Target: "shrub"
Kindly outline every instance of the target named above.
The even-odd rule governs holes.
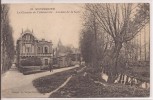
[[[41,66],[42,64],[42,62],[40,58],[36,57],[28,57],[24,60],[21,60],[21,65],[24,66]]]

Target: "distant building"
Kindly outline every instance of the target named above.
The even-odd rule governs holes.
[[[59,41],[57,47],[54,51],[55,51],[54,56],[55,61],[54,59],[56,65],[58,66],[56,67],[65,67],[72,66],[79,63],[80,59],[79,61],[80,57],[80,53],[78,49],[64,46],[60,40]]]
[[[37,57],[41,59],[42,63],[43,66],[47,66],[48,64],[52,62],[52,42],[45,41],[45,39],[39,40],[33,35],[33,31],[31,31],[27,29],[27,31],[26,29],[23,33],[23,30],[20,37],[17,41],[16,49],[17,53],[17,64],[20,66],[21,61],[29,57]]]
[[[66,47],[62,44],[61,40],[59,40],[58,44],[55,50],[54,49],[55,52],[54,57],[55,61],[54,59],[55,63],[53,63],[57,66],[55,67],[66,67],[71,66],[71,60],[70,53],[72,53],[68,51]]]

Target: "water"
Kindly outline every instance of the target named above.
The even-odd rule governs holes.
[[[143,82],[133,77],[132,77],[125,75],[119,74],[115,81],[113,82],[115,83],[119,83],[127,85],[139,87],[145,89],[149,89],[150,87],[150,83],[148,82],[143,81]],[[102,72],[102,79],[104,79],[107,83],[108,80],[109,75],[108,77],[108,75]]]

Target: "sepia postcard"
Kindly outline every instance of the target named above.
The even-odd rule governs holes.
[[[1,94],[2,98],[150,98],[150,3],[5,3],[1,4]]]

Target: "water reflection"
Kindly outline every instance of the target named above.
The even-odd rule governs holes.
[[[120,73],[114,82],[115,83],[119,83],[127,85],[134,86],[145,89],[149,89],[150,87],[150,83],[149,82],[141,81],[133,77],[121,74]],[[108,81],[108,77],[109,77],[106,73],[102,72],[102,79],[103,79],[107,82]]]

